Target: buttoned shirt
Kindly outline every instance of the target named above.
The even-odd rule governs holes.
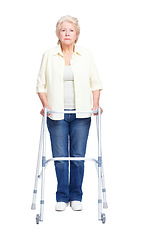
[[[60,45],[49,49],[44,52],[37,80],[37,84],[36,89],[37,93],[44,92],[46,93],[49,107],[53,110],[58,112],[64,111],[64,81],[63,77],[64,73],[65,61],[61,47]],[[102,86],[96,66],[92,54],[89,49],[75,45],[75,49],[72,56],[70,62],[74,77],[75,101],[76,111],[91,111],[92,107],[92,91],[97,90],[101,90]],[[60,120],[64,119],[64,114],[51,114],[49,117],[54,120]],[[89,113],[77,113],[76,116],[78,118],[84,118],[89,117],[92,115]]]

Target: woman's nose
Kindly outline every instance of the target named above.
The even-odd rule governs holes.
[[[67,37],[69,35],[69,31],[67,29],[66,34]]]

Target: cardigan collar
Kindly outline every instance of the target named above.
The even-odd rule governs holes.
[[[56,54],[63,56],[63,54],[60,44],[57,46],[56,47],[54,50],[54,54],[52,55],[58,55]],[[79,54],[77,55],[81,55],[81,52],[78,46],[74,45],[75,46],[75,50],[74,53]]]

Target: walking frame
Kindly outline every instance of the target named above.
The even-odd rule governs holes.
[[[74,110],[68,111],[59,112],[55,111],[51,111],[46,108],[44,108],[44,115],[42,118],[42,120],[40,138],[38,156],[37,163],[35,179],[33,194],[33,198],[31,207],[32,211],[36,209],[36,201],[37,193],[38,179],[41,179],[41,191],[40,210],[40,214],[36,214],[36,224],[38,224],[43,221],[44,217],[44,195],[45,173],[45,169],[49,162],[59,160],[71,160],[69,161],[76,160],[87,160],[95,162],[95,164],[98,176],[98,220],[105,224],[106,220],[106,217],[104,213],[102,213],[102,207],[104,208],[108,208],[106,197],[106,191],[104,177],[103,164],[102,157],[101,136],[101,109],[99,106],[98,110],[91,111],[85,112],[79,112]],[[88,159],[84,157],[63,157],[51,158],[47,160],[46,159],[46,141],[47,119],[47,115],[52,113],[56,113],[54,114],[63,113],[67,113],[71,114],[76,113],[92,113],[96,114],[96,124],[97,128],[98,144],[98,160],[97,160],[93,158]],[[40,163],[42,159],[42,169],[40,173]]]

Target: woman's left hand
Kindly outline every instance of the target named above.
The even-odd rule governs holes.
[[[95,106],[91,109],[94,111],[94,110],[98,110],[98,107],[100,106]],[[103,113],[103,109],[101,107],[101,115]],[[97,114],[93,113],[93,115],[98,115],[98,112]]]

